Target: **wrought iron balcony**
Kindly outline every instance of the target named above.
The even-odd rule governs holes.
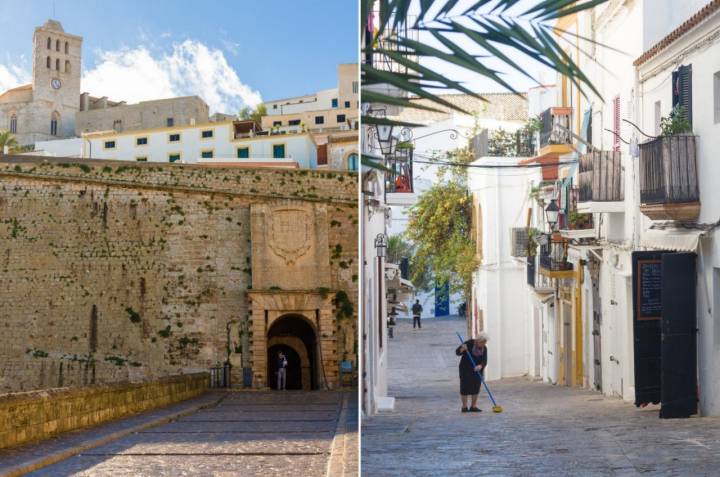
[[[386,198],[386,202],[390,205],[412,205],[416,198],[414,193],[413,170],[413,149],[410,147],[406,148],[398,148],[393,156],[386,156],[386,166],[390,171],[385,173],[386,182],[385,186]]]
[[[542,128],[540,132],[540,155],[557,154],[565,154],[570,152],[572,143],[571,126],[572,108],[568,107],[554,107],[546,110],[541,114]]]
[[[567,242],[562,240],[551,239],[549,244],[540,247],[539,261],[540,273],[549,278],[572,278],[574,275],[573,264],[567,261]]]
[[[534,255],[527,257],[526,272],[527,270],[527,284],[534,288],[537,293],[551,293],[554,289],[551,279],[540,273],[537,266],[538,257]]]
[[[595,151],[581,156],[579,163],[579,187],[578,206],[580,212],[604,212],[623,211],[622,206],[618,207],[607,206],[597,203],[624,202],[624,180],[621,153],[612,151]]]
[[[700,211],[699,193],[696,158],[696,137],[692,135],[674,135],[660,137],[640,145],[640,190],[641,202],[640,209],[643,214],[654,220],[670,220],[689,221],[698,219]]]

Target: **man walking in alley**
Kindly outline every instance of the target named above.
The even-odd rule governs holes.
[[[287,360],[285,356],[282,351],[278,351],[277,368],[277,390],[285,390],[286,386],[286,376]]]
[[[418,299],[412,307],[413,319],[413,328],[417,327],[416,326],[416,322],[418,328],[422,328],[421,323],[421,315],[423,308],[420,304]]]

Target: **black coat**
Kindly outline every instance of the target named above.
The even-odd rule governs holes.
[[[460,389],[461,395],[473,395],[479,393],[481,383],[481,379],[474,370],[474,367],[468,355],[472,351],[474,344],[474,340],[468,340],[463,344],[467,346],[468,352],[461,351],[462,345],[456,348],[456,356],[462,356],[459,365]],[[479,356],[473,356],[476,365],[482,365],[484,370],[479,373],[482,375],[487,364],[487,345]]]

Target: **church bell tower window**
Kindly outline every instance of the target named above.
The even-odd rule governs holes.
[[[50,133],[53,137],[58,135],[58,133],[59,113],[55,112],[54,111],[51,118]]]
[[[15,134],[17,133],[17,116],[14,114],[13,114],[10,119],[10,133]]]
[[[49,55],[46,60],[46,64],[47,68],[51,68],[51,59]]]
[[[64,50],[65,54],[68,54],[69,52],[69,45],[67,41],[66,41],[64,46]]]

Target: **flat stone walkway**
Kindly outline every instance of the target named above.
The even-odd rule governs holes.
[[[362,419],[362,473],[368,477],[401,476],[536,476],[720,476],[720,418],[694,418],[682,420],[660,420],[657,406],[640,410],[618,399],[606,398],[599,393],[550,385],[519,378],[490,382],[490,386],[504,413],[492,413],[489,400],[484,392],[480,395],[481,413],[460,413],[455,331],[464,335],[465,322],[460,320],[424,320],[422,330],[413,330],[409,322],[401,321],[389,346],[390,395],[396,397],[396,412]]]
[[[221,401],[217,403],[217,393],[212,395],[216,398],[215,404],[161,425],[143,430],[105,444],[28,474],[32,476],[114,476],[265,476],[296,475],[326,477],[331,454],[336,456],[335,467],[344,471],[347,465],[357,473],[357,467],[353,462],[345,463],[346,451],[337,444],[345,441],[336,438],[336,429],[354,436],[357,442],[357,429],[343,422],[338,425],[340,416],[347,421],[353,412],[357,420],[357,393],[288,391],[283,393],[273,392],[231,392],[221,393]],[[101,431],[97,428],[76,433],[88,435]]]

